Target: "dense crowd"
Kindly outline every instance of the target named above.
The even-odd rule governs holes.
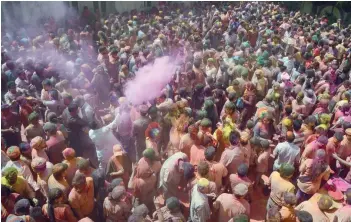
[[[50,18],[35,27],[2,25],[1,48],[1,220],[11,222],[19,221],[54,222],[99,221],[114,222],[180,221],[205,222],[244,222],[252,220],[295,222],[351,222],[351,111],[350,107],[351,87],[351,28],[340,21],[331,25],[327,18],[292,12],[279,5],[266,2],[219,2],[216,6],[205,2],[194,2],[190,8],[181,2],[166,2],[148,12],[134,10],[122,14],[116,13],[105,16],[92,12],[86,7],[80,16],[68,15],[63,23]],[[158,97],[140,104],[132,104],[125,94],[126,84],[142,74],[139,70],[165,56],[176,58],[178,68],[172,79],[159,93]],[[264,209],[264,215],[259,219],[256,212]],[[261,201],[260,209],[249,206]]]

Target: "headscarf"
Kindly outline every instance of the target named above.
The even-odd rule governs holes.
[[[124,194],[125,194],[126,191],[124,187],[118,186],[114,188],[110,193],[108,198],[111,200],[119,200],[120,197]]]
[[[2,172],[3,176],[6,177],[11,177],[15,175],[18,175],[18,170],[14,167],[9,167],[5,168]]]
[[[70,158],[74,158],[75,156],[75,150],[71,148],[67,148],[62,151],[63,156],[65,159]]]
[[[39,148],[39,150],[44,148],[46,147],[46,143],[44,139],[42,137],[38,136],[36,137],[34,137],[31,141],[30,146],[34,149],[38,150]]]
[[[155,149],[149,148],[146,149],[142,152],[144,153],[142,153],[144,157],[150,159],[150,160],[154,160],[156,156],[156,154],[154,150]]]
[[[25,214],[29,213],[30,207],[31,206],[29,200],[27,199],[22,199],[18,201],[17,201],[14,206],[14,210],[15,214],[19,215],[24,214]]]
[[[37,157],[33,159],[31,163],[31,167],[35,170],[38,171],[42,171],[46,169],[46,159],[45,159],[41,157]]]
[[[27,153],[31,152],[31,148],[29,143],[25,142],[24,142],[20,144],[19,147],[21,153],[26,153],[29,152]]]
[[[20,151],[19,147],[15,146],[12,146],[8,148],[6,152],[7,155],[11,160],[14,159],[18,158],[20,155]]]
[[[166,205],[168,209],[172,211],[173,210],[178,209],[180,207],[180,203],[178,199],[179,198],[173,197],[171,197],[166,200]]]

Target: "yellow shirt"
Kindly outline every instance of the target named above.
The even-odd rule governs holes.
[[[24,178],[18,175],[17,180],[13,185],[9,184],[8,180],[4,177],[1,178],[1,184],[6,186],[13,190],[15,192],[26,198],[30,198],[31,199],[35,197],[35,195],[32,189]]]
[[[281,177],[279,173],[276,171],[274,171],[271,175],[269,179],[269,183],[271,187],[271,190],[270,197],[274,202],[280,206],[283,206],[284,204],[284,193],[287,192],[295,193],[295,186],[289,181]]]

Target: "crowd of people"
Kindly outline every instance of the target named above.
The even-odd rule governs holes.
[[[287,10],[284,6],[267,2],[219,2],[215,5],[205,2],[193,2],[191,8],[180,2],[165,2],[147,12],[133,10],[122,14],[116,13],[105,16],[91,12],[86,6],[81,16],[67,16],[62,23],[49,18],[35,28],[20,26],[2,26],[1,47],[1,219],[5,221],[68,222],[84,221],[109,222],[185,221],[200,222],[246,222],[252,220],[294,222],[351,222],[351,111],[350,107],[351,89],[351,27],[339,20],[332,25],[327,18]],[[176,58],[178,69],[158,97],[140,104],[131,104],[124,93],[126,84],[142,73],[137,71],[165,56]],[[260,218],[250,204],[264,200],[265,215]]]

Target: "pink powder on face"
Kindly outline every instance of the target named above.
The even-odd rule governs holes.
[[[126,99],[134,105],[139,105],[143,103],[154,99],[161,95],[162,90],[171,80],[176,70],[176,64],[175,60],[167,56],[161,58],[157,58],[153,64],[149,64],[139,69],[136,73],[136,77],[132,80],[126,83],[125,93]]]

